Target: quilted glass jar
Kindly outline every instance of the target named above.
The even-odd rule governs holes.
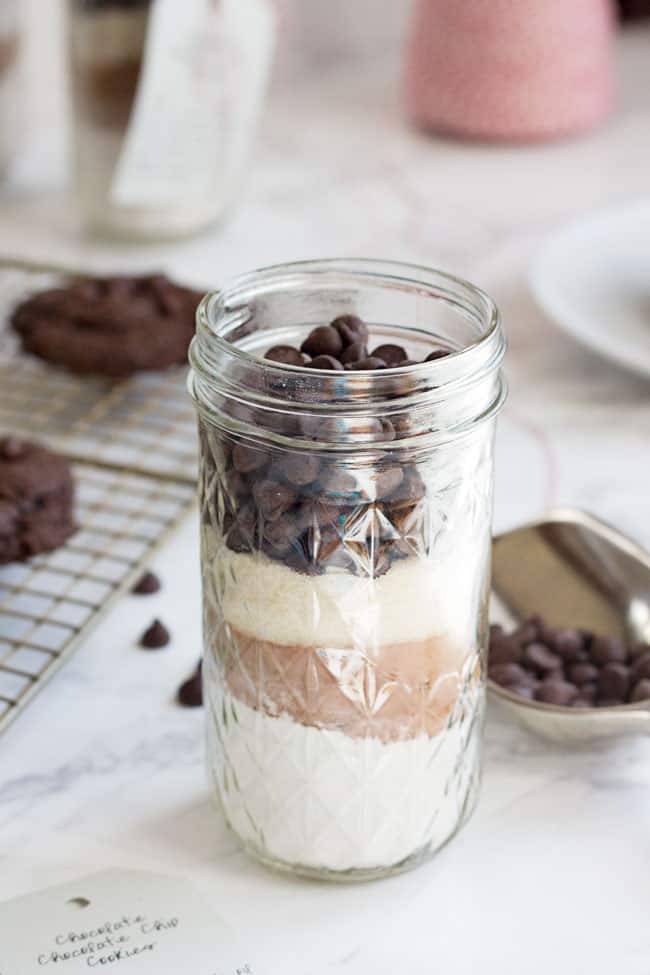
[[[505,346],[498,313],[490,298],[464,281],[424,268],[373,261],[325,261],[287,265],[251,273],[206,298],[199,310],[189,384],[199,412],[204,628],[204,676],[210,777],[227,823],[248,851],[271,866],[332,879],[360,879],[388,874],[420,863],[448,840],[471,813],[479,787],[491,525],[494,425],[505,394],[500,368]],[[310,330],[343,314],[359,315],[370,327],[371,343],[398,342],[417,361],[441,346],[452,353],[433,361],[376,371],[324,372],[262,359],[274,344],[299,345]]]

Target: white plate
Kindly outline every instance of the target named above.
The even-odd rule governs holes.
[[[538,303],[557,324],[587,346],[625,367],[650,377],[650,200],[643,200],[621,208],[599,212],[563,227],[548,239],[535,259],[531,272],[531,286]]]

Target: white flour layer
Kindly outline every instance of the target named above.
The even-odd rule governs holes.
[[[345,571],[334,571],[313,577],[295,571],[260,554],[233,553],[219,540],[212,555],[214,586],[225,620],[237,630],[255,638],[282,645],[354,647],[359,646],[366,648],[425,639],[434,636],[445,636],[455,645],[466,647],[473,644],[486,552],[481,538],[458,544],[443,557],[433,560],[414,557],[395,563],[386,574],[376,579],[360,577]]]
[[[390,867],[421,851],[438,848],[454,832],[478,783],[477,748],[480,723],[468,717],[433,738],[425,736],[386,744],[374,738],[356,739],[343,733],[300,725],[284,714],[274,718],[246,706],[228,694],[216,691],[210,705],[208,740],[209,762],[225,815],[237,835],[267,858],[315,869],[339,871]]]

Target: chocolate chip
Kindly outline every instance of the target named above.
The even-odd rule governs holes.
[[[268,360],[280,363],[301,366],[305,364],[305,359],[299,350],[292,346],[286,345],[277,345],[269,349],[265,354],[264,358]]]
[[[490,640],[489,651],[489,659],[490,665],[496,664],[515,663],[519,663],[521,659],[521,648],[517,641],[510,639],[504,634],[497,636],[492,636]]]
[[[570,665],[568,669],[568,675],[573,683],[580,685],[597,680],[599,675],[599,671],[597,667],[586,662],[578,662]]]
[[[595,702],[598,692],[598,684],[596,680],[587,682],[579,686],[579,692],[581,696]]]
[[[177,699],[180,704],[185,707],[200,707],[203,703],[203,690],[201,670],[201,661],[200,661],[194,674],[180,685],[177,695]]]
[[[635,660],[639,657],[646,653],[650,653],[650,644],[643,642],[635,642],[629,648],[629,656],[631,660]]]
[[[275,461],[275,471],[291,483],[300,486],[305,486],[316,480],[320,469],[320,459],[311,453],[305,451],[301,453],[287,453]]]
[[[329,494],[336,496],[353,496],[359,494],[359,486],[355,477],[351,472],[343,468],[330,466],[320,475],[320,483],[323,489]]]
[[[591,708],[593,705],[593,701],[590,699],[580,695],[571,701],[570,706],[574,708]]]
[[[272,479],[264,479],[256,482],[253,488],[253,495],[262,519],[272,521],[278,518],[293,505],[296,498],[295,492],[286,484]]]
[[[331,355],[325,354],[320,354],[312,359],[312,360],[306,363],[307,368],[312,369],[334,371],[340,371],[344,368],[340,361]]]
[[[368,350],[366,344],[361,341],[357,342],[354,342],[347,346],[340,355],[340,362],[344,365],[368,358]]]
[[[542,702],[558,706],[568,706],[578,695],[578,688],[574,684],[564,680],[561,677],[551,676],[541,682],[536,692],[536,699]]]
[[[171,639],[169,631],[160,620],[155,619],[152,623],[142,635],[140,639],[140,646],[146,649],[159,649],[168,645]]]
[[[627,694],[630,683],[630,670],[625,664],[614,662],[605,665],[600,672],[598,680],[599,693],[601,697],[612,699],[616,698],[623,699]]]
[[[650,678],[650,650],[646,650],[634,659],[631,671],[631,677],[633,684],[642,679]]]
[[[643,701],[650,700],[650,679],[646,678],[643,678],[636,683],[633,688],[629,698],[631,703],[637,703]]]
[[[399,345],[391,344],[382,344],[375,348],[371,353],[371,358],[377,358],[381,359],[385,362],[387,367],[394,367],[400,365],[403,361],[407,359],[407,354],[405,349]]]
[[[24,456],[28,452],[29,446],[26,442],[19,439],[13,436],[9,436],[0,442],[0,452],[3,457],[8,460],[12,460],[19,459]]]
[[[560,670],[562,666],[562,659],[556,654],[543,644],[538,642],[533,642],[526,646],[523,653],[523,660],[525,664],[543,674],[548,672]]]
[[[437,349],[430,353],[424,360],[424,362],[434,361],[441,358],[446,357],[450,354],[450,350]]]
[[[315,327],[303,342],[301,346],[301,351],[313,357],[326,356],[338,356],[343,347],[343,340],[338,330],[330,325]]]
[[[627,658],[627,651],[625,646],[622,641],[613,637],[605,636],[598,636],[593,639],[590,649],[590,653],[593,660],[598,664],[603,666],[609,663],[620,662],[624,662]]]
[[[490,664],[489,669],[489,678],[501,685],[510,684],[517,684],[530,685],[533,681],[532,676],[517,663],[504,663]]]
[[[386,365],[385,361],[377,357],[369,356],[369,357],[350,363],[349,362],[344,369],[358,371],[366,371],[384,369]]]
[[[570,628],[556,630],[552,638],[552,646],[556,653],[566,661],[575,661],[584,647],[585,640],[583,635],[579,630]]]
[[[376,499],[381,500],[387,498],[398,488],[403,479],[403,474],[402,467],[396,463],[384,467],[378,470],[375,477],[375,487]]]
[[[267,522],[264,527],[262,545],[264,552],[274,558],[278,558],[289,552],[298,535],[296,519],[285,513],[273,521]]]
[[[265,451],[247,445],[242,443],[239,443],[234,446],[232,454],[232,461],[235,468],[239,473],[245,474],[261,468],[265,466],[269,458]]]
[[[535,696],[535,687],[532,685],[514,683],[502,685],[504,689],[521,697],[532,700]]]
[[[368,327],[358,316],[351,314],[347,314],[336,317],[331,323],[331,327],[337,331],[341,338],[344,345],[349,345],[356,342],[365,342],[368,337]]]
[[[139,579],[131,589],[132,594],[139,595],[148,595],[153,594],[159,591],[161,587],[160,579],[151,571],[147,571],[141,575]]]

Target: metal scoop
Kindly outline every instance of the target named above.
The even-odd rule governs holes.
[[[551,511],[542,520],[497,536],[493,544],[493,587],[491,618],[509,628],[526,618],[539,613],[551,626],[581,628],[631,641],[650,642],[650,555],[633,542],[607,524],[580,510],[565,508]],[[613,707],[576,708],[555,706],[522,698],[488,680],[488,688],[510,714],[539,734],[555,741],[579,741],[650,731],[650,701]]]

